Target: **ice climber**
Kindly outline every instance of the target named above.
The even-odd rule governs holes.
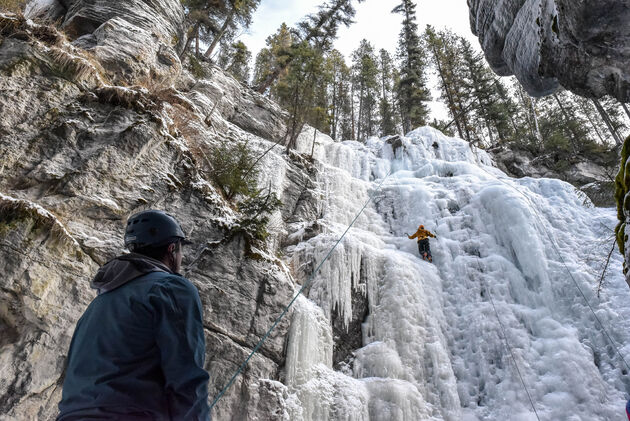
[[[437,238],[434,234],[427,230],[425,230],[424,225],[420,225],[416,233],[410,236],[408,234],[408,238],[411,239],[417,238],[418,248],[421,257],[425,260],[432,262],[432,258],[429,241],[429,237]]]
[[[205,350],[201,303],[197,289],[185,278],[179,275],[182,259],[182,245],[188,243],[179,224],[172,216],[157,210],[149,210],[135,214],[128,219],[124,240],[126,247],[132,252],[113,259],[100,268],[91,284],[98,294],[88,307],[78,322],[70,346],[58,421],[99,420],[143,421],[148,420],[209,420],[208,395],[208,373],[203,369]]]

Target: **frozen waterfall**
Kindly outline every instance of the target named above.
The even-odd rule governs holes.
[[[324,232],[288,250],[295,267],[322,260],[385,176],[391,172],[372,201],[314,280],[306,297],[296,301],[287,353],[286,384],[300,402],[299,417],[305,420],[537,420],[528,393],[541,420],[622,420],[630,382],[623,362],[609,342],[575,284],[582,290],[624,357],[630,361],[630,292],[621,273],[621,256],[614,252],[601,298],[595,292],[603,264],[612,244],[616,215],[614,210],[595,208],[569,184],[554,179],[511,179],[493,166],[489,155],[461,140],[447,137],[432,128],[419,128],[397,142],[373,138],[365,142],[332,142],[327,136],[319,136],[315,154],[320,166],[319,182],[323,199],[320,223]],[[345,370],[333,370],[331,318],[334,310],[347,324],[353,315],[352,295],[359,293],[368,300],[369,313],[362,326],[363,344]],[[430,241],[435,264],[420,260],[415,241],[407,238],[421,223],[438,236]],[[311,153],[312,134],[303,136],[302,152]]]

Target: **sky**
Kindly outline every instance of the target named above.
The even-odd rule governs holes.
[[[390,12],[401,0],[365,0],[362,4],[356,4],[355,24],[347,28],[342,27],[334,46],[345,55],[349,62],[351,53],[358,46],[361,39],[365,38],[370,41],[377,51],[383,48],[395,54],[403,16]],[[253,18],[253,23],[247,32],[242,34],[239,39],[247,45],[255,58],[259,50],[264,47],[266,38],[274,33],[283,22],[292,26],[308,14],[317,11],[317,6],[325,0],[262,0]],[[428,23],[438,29],[447,28],[469,40],[475,47],[479,48],[477,39],[470,30],[467,5],[466,0],[416,0],[418,24],[421,32]],[[435,101],[430,104],[433,117],[446,119],[446,109],[442,104]],[[440,94],[434,90],[433,97],[437,98]]]

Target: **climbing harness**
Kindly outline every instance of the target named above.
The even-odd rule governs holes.
[[[365,203],[359,212],[352,221],[338,240],[325,257],[319,264],[310,276],[273,324],[253,349],[247,358],[239,367],[227,384],[215,398],[210,407],[211,412],[213,408],[234,382],[238,376],[247,365],[250,360],[253,356],[260,348],[264,342],[279,323],[287,313],[290,308],[296,300],[311,282],[319,271],[324,263],[329,259],[333,252],[340,243],[357,220],[362,214],[368,205],[374,198],[381,189],[385,180],[391,175],[392,171],[391,169],[381,181],[377,187]]]
[[[505,344],[510,354],[522,385],[528,397],[529,401],[538,421],[540,421],[534,402],[520,370],[513,350],[509,342],[505,328],[502,322],[495,304],[490,288],[483,279],[482,275],[480,275],[480,281],[483,291],[485,291],[489,298],[502,333]],[[479,262],[480,258],[475,256],[478,269],[481,274],[483,273]]]
[[[569,275],[572,281],[587,305],[604,334],[623,362],[627,369],[627,373],[630,372],[630,367],[609,334],[603,323],[597,315],[581,288],[579,286],[572,273],[561,254],[555,240],[552,237],[544,223],[542,218],[530,198],[521,191],[498,177],[492,174],[484,168],[480,166],[481,169],[493,178],[514,190],[526,199],[529,203],[535,215],[550,241],[554,249],[559,257],[562,264]]]

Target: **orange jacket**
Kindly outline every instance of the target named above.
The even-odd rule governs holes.
[[[409,240],[410,239],[418,238],[417,239],[418,242],[429,237],[437,238],[434,234],[429,231],[422,228],[419,228],[417,232],[411,236],[408,236]]]

